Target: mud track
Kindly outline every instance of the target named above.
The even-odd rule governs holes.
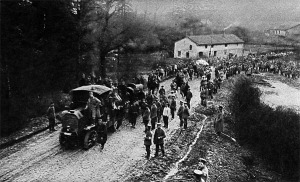
[[[143,165],[147,162],[145,159],[145,149],[143,143],[144,127],[139,117],[137,124],[136,129],[132,129],[127,121],[125,121],[119,131],[109,134],[107,144],[102,152],[98,144],[87,151],[80,149],[68,150],[64,150],[60,147],[58,139],[59,131],[51,133],[45,131],[13,146],[1,150],[0,155],[0,181],[123,181],[128,179],[128,173],[129,169],[136,168]],[[177,118],[170,122],[169,127],[166,131],[168,140],[178,131],[179,125],[179,120]],[[193,94],[192,106],[199,102],[199,95],[198,91],[199,85],[199,80],[193,80],[190,83]],[[162,83],[166,89],[170,87],[171,80],[167,80]],[[152,146],[152,151],[154,151],[154,146]],[[177,99],[178,103],[179,106],[179,99]]]

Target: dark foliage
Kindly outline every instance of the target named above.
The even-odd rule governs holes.
[[[234,84],[230,100],[230,107],[235,119],[235,131],[241,141],[249,144],[259,151],[266,160],[279,172],[290,178],[299,178],[299,157],[300,155],[299,150],[300,138],[299,134],[300,130],[300,124],[299,126],[300,116],[294,110],[282,107],[278,107],[274,109],[260,102],[260,93],[258,89],[254,87],[250,79],[241,76]]]
[[[27,118],[45,113],[49,103],[40,102],[41,95],[48,94],[58,90],[71,88],[79,72],[85,67],[79,58],[87,47],[80,39],[83,37],[84,29],[78,27],[80,20],[79,13],[74,13],[75,9],[71,0],[64,0],[42,1],[32,0],[30,1],[17,0],[13,1],[1,1],[1,135],[6,135],[26,124]]]

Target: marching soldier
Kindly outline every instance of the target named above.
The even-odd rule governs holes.
[[[164,107],[163,110],[163,115],[164,127],[167,128],[168,128],[168,122],[171,110],[170,112],[170,110],[168,102]]]
[[[201,101],[201,105],[205,107],[207,106],[206,101],[208,94],[208,90],[206,86],[205,86],[203,90],[201,91],[200,95]]]
[[[55,111],[54,102],[51,102],[51,103],[48,109],[47,110],[47,114],[49,122],[49,131],[55,131],[55,127],[54,129],[55,123]]]
[[[164,139],[166,136],[164,131],[161,127],[161,123],[159,121],[157,124],[157,129],[155,130],[154,137],[154,143],[156,146],[156,150],[155,157],[157,157],[159,152],[159,148],[160,148],[163,156],[165,156],[164,145]]]
[[[175,113],[176,109],[176,105],[175,96],[173,96],[171,101],[170,106],[172,119],[173,121]]]
[[[177,89],[177,85],[175,81],[176,80],[173,80],[170,86],[172,91],[175,91],[176,93]]]
[[[183,101],[180,101],[180,106],[177,112],[178,117],[179,115],[180,123],[180,127],[184,126],[183,125],[183,117],[182,119],[184,107],[183,105]]]
[[[217,135],[221,136],[219,135],[223,132],[224,126],[224,115],[223,106],[220,105],[219,107],[219,111],[214,123],[214,127],[217,134]]]
[[[135,102],[131,104],[129,109],[129,113],[130,121],[132,125],[132,128],[135,128],[136,122],[138,116],[139,108],[138,104]]]
[[[99,142],[101,145],[101,149],[102,151],[107,140],[107,129],[106,122],[102,122],[100,119],[98,127],[98,134]]]
[[[159,91],[160,96],[165,95],[166,91],[165,92],[164,86],[161,86],[161,87]]]
[[[157,116],[158,122],[160,122],[162,114],[163,109],[162,106],[161,102],[157,99],[156,101],[157,111]]]
[[[187,120],[190,115],[189,108],[188,109],[188,105],[186,102],[184,105],[183,114],[182,112],[182,117],[184,124],[184,130],[187,129]]]
[[[150,154],[151,150],[150,152],[150,147],[152,144],[152,137],[151,128],[151,124],[149,123],[146,127],[145,133],[146,132],[144,139],[144,146],[145,144],[147,154],[146,157],[148,159],[150,158]]]
[[[151,120],[150,115],[151,114],[150,111],[149,106],[146,106],[145,111],[144,109],[144,114],[142,115],[143,119],[143,122],[145,126],[145,133],[147,130],[147,128],[150,123],[150,118]]]
[[[155,125],[157,121],[157,107],[155,101],[153,101],[151,108],[151,121],[152,129],[151,127],[152,130],[155,129]]]
[[[191,91],[189,87],[186,95],[186,99],[188,107],[190,108],[190,103],[191,99],[193,96],[192,92]]]

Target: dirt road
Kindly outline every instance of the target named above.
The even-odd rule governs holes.
[[[145,158],[145,151],[143,143],[144,127],[139,117],[137,124],[136,129],[132,129],[126,121],[118,132],[109,134],[107,144],[102,152],[99,145],[93,147],[87,151],[80,149],[63,151],[58,142],[59,131],[51,133],[47,131],[41,133],[33,137],[14,146],[6,148],[0,152],[0,181],[123,181],[126,177],[126,169],[132,168],[135,165],[143,165],[143,161],[147,161],[141,159]],[[194,80],[189,83],[194,96],[192,100],[192,106],[199,102],[199,97],[199,80]],[[166,132],[169,139],[179,126],[179,121],[176,119],[170,122],[169,127]],[[171,79],[162,83],[166,89],[170,87]],[[137,164],[136,161],[142,161]]]

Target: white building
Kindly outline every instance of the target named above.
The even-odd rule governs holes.
[[[230,53],[234,55],[241,56],[243,55],[244,43],[244,41],[232,34],[216,34],[214,35],[208,35],[190,36],[175,42],[174,51],[174,58],[189,58],[194,59],[202,57],[218,57],[220,58],[227,57]]]
[[[287,35],[287,31],[282,29],[267,29],[269,30],[265,31],[265,35],[268,36],[286,36]]]

